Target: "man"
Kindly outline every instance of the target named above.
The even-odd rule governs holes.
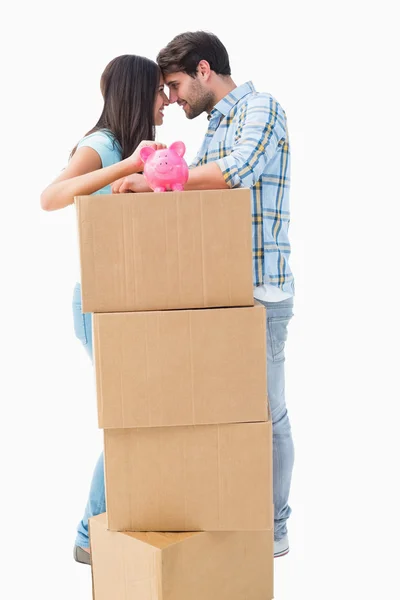
[[[273,425],[274,557],[286,555],[289,548],[286,522],[291,512],[288,502],[294,457],[294,450],[285,399],[284,353],[288,324],[293,314],[294,281],[289,265],[290,246],[288,238],[289,214],[290,154],[285,112],[269,93],[257,93],[250,81],[238,87],[232,79],[228,53],[216,35],[199,31],[178,35],[159,53],[157,60],[170,91],[169,101],[180,105],[188,119],[195,118],[204,112],[208,113],[209,126],[202,145],[191,167],[185,190],[198,189],[250,188],[252,193],[254,297],[267,308],[267,365],[268,393]],[[143,176],[136,174],[114,183],[112,192],[151,191]]]

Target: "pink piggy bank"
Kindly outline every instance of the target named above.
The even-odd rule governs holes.
[[[187,164],[183,158],[186,149],[183,142],[177,141],[170,145],[169,148],[157,151],[150,147],[143,147],[140,151],[140,156],[144,163],[144,175],[150,187],[156,192],[164,192],[168,190],[177,191],[183,191],[184,185],[188,179],[189,172]]]

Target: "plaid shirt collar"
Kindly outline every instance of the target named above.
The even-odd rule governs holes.
[[[250,93],[255,93],[255,88],[252,82],[248,81],[240,86],[235,88],[230,92],[221,100],[218,102],[207,117],[209,121],[217,116],[221,117],[225,117],[229,112],[235,104],[236,104],[245,96]]]

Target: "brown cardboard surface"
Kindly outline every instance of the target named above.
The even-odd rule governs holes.
[[[231,531],[269,529],[273,527],[272,468],[272,429],[270,421],[263,423],[211,425],[104,430],[105,481],[108,528],[115,531]]]
[[[96,600],[244,600],[271,600],[273,596],[273,531],[166,533],[122,533],[107,531],[105,514],[93,518],[89,520],[92,555],[93,582]]]
[[[264,307],[259,304],[253,307],[217,309],[161,311],[118,313],[99,313],[93,315],[93,329],[99,428],[147,427],[218,423],[267,421],[266,344],[266,316]]]
[[[82,306],[84,312],[103,312],[155,310],[253,305],[251,205],[249,189],[82,196],[76,197],[77,218],[81,268]]]

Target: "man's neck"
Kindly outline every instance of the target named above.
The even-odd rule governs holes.
[[[234,82],[231,77],[222,77],[215,75],[216,79],[214,88],[215,100],[215,105],[234,89],[238,86]]]

